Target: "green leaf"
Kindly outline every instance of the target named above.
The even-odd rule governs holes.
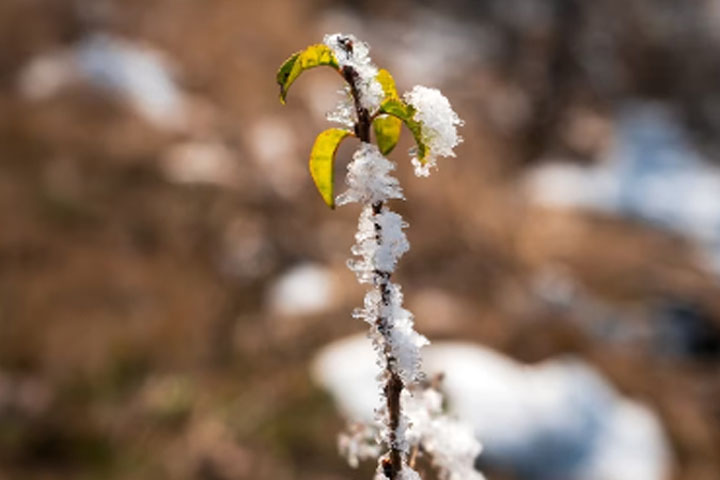
[[[289,88],[296,79],[306,70],[319,66],[330,66],[339,71],[339,65],[332,50],[327,46],[323,44],[316,44],[308,47],[304,50],[294,54],[287,60],[282,65],[278,71],[276,77],[277,82],[280,87],[280,100],[284,105],[287,94]]]
[[[325,202],[330,208],[334,208],[333,181],[333,167],[335,154],[340,143],[345,137],[353,133],[345,129],[331,128],[320,133],[317,137],[311,151],[309,165],[311,175],[320,194]]]
[[[390,115],[399,119],[406,125],[413,135],[417,146],[417,156],[421,163],[426,163],[426,159],[427,147],[422,138],[422,124],[414,119],[415,111],[414,107],[408,105],[399,98],[388,98],[381,103],[380,112]]]

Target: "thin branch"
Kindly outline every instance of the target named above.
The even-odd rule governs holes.
[[[389,319],[379,315],[375,322],[376,326],[385,339],[385,350],[387,382],[383,388],[385,396],[389,420],[389,433],[388,446],[390,450],[389,461],[383,463],[385,475],[390,480],[394,480],[398,477],[403,465],[403,453],[399,444],[398,431],[402,417],[400,399],[404,384],[397,372],[396,361],[390,349],[390,326]],[[363,142],[370,143],[370,130],[372,118],[367,109],[362,106],[358,82],[360,76],[352,67],[344,66],[342,70],[342,75],[348,82],[354,102],[357,118],[354,128],[356,136]],[[391,272],[376,270],[374,274],[374,284],[380,293],[382,305],[386,307],[390,306],[390,290],[389,285]],[[375,238],[378,245],[383,243],[383,234],[381,226],[376,217],[382,213],[385,202],[379,201],[372,204],[373,222],[376,234]]]

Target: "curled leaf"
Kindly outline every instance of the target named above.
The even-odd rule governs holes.
[[[333,171],[335,154],[340,143],[345,137],[353,134],[349,130],[334,128],[330,128],[320,133],[317,137],[311,151],[309,163],[310,172],[316,187],[325,202],[330,208],[334,208],[333,179]]]
[[[330,66],[338,70],[339,66],[337,61],[333,52],[327,45],[321,44],[308,46],[305,50],[294,54],[287,60],[282,65],[278,71],[276,77],[277,82],[280,87],[280,100],[284,105],[287,94],[289,88],[292,84],[305,70],[319,66]]]
[[[399,119],[406,125],[413,135],[417,146],[417,157],[422,164],[426,163],[427,146],[423,140],[421,123],[414,119],[415,112],[415,108],[398,98],[388,98],[381,103],[380,112],[390,115]]]

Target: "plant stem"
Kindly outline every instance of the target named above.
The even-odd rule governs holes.
[[[390,480],[394,480],[398,477],[403,465],[403,455],[398,440],[398,431],[402,415],[400,398],[404,385],[402,380],[397,372],[396,361],[391,350],[391,328],[390,319],[379,315],[375,322],[375,326],[385,339],[385,346],[384,350],[387,381],[383,388],[386,399],[386,407],[388,412],[389,428],[388,446],[390,450],[389,461],[384,461],[383,466],[386,477]],[[370,143],[370,131],[372,119],[368,110],[362,106],[358,83],[359,75],[353,68],[346,66],[342,68],[342,75],[350,86],[357,117],[357,121],[354,126],[355,134],[362,142]],[[384,307],[389,307],[391,291],[389,287],[391,272],[375,270],[373,283],[381,295],[381,302]],[[383,200],[372,204],[373,220],[376,243],[381,246],[383,239],[382,227],[376,218],[383,212],[384,204]]]

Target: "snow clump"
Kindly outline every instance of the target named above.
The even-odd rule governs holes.
[[[430,343],[428,339],[414,330],[414,315],[402,306],[403,296],[399,285],[389,282],[387,286],[388,293],[387,305],[383,303],[382,295],[376,290],[367,291],[364,301],[364,307],[354,310],[353,317],[362,319],[372,326],[369,335],[376,350],[380,353],[384,352],[386,342],[396,371],[405,385],[411,385],[423,378],[420,349]],[[387,341],[376,324],[376,319],[380,317],[387,320],[387,325],[389,341]],[[381,368],[386,369],[386,358],[381,355],[378,363]]]
[[[337,204],[342,205],[353,202],[370,204],[389,199],[405,199],[397,179],[388,174],[395,169],[395,165],[381,154],[377,146],[364,142],[354,154],[352,162],[347,167],[348,171],[346,181],[349,189],[337,198]]]
[[[360,104],[369,111],[373,112],[378,109],[384,96],[382,85],[376,79],[378,70],[369,57],[369,47],[366,43],[359,40],[353,35],[337,33],[325,35],[324,44],[331,48],[341,69],[346,66],[355,70],[359,78],[357,84],[360,95]]]
[[[348,266],[356,275],[360,283],[372,284],[378,271],[390,273],[395,270],[397,262],[401,256],[409,250],[409,243],[403,231],[407,226],[400,215],[385,208],[378,214],[374,215],[372,205],[366,205],[362,210],[359,221],[358,230],[355,235],[356,243],[351,250],[353,254],[360,258],[348,260]],[[378,243],[377,239],[378,233],[376,225],[382,233],[382,243]]]
[[[457,127],[465,124],[452,108],[448,100],[439,90],[422,86],[415,86],[413,90],[404,94],[404,100],[416,110],[413,119],[421,124],[422,141],[428,147],[424,164],[415,156],[412,160],[416,176],[428,176],[432,167],[436,167],[437,157],[456,157],[453,149],[463,141],[462,137],[457,134]]]
[[[480,454],[482,447],[475,437],[472,429],[458,420],[444,413],[442,408],[443,398],[440,392],[433,388],[428,388],[422,391],[414,391],[412,395],[406,392],[402,395],[403,409],[409,420],[410,425],[407,434],[407,441],[414,445],[422,445],[426,452],[430,454],[433,464],[439,471],[441,480],[484,480],[483,475],[474,468],[475,459]]]

